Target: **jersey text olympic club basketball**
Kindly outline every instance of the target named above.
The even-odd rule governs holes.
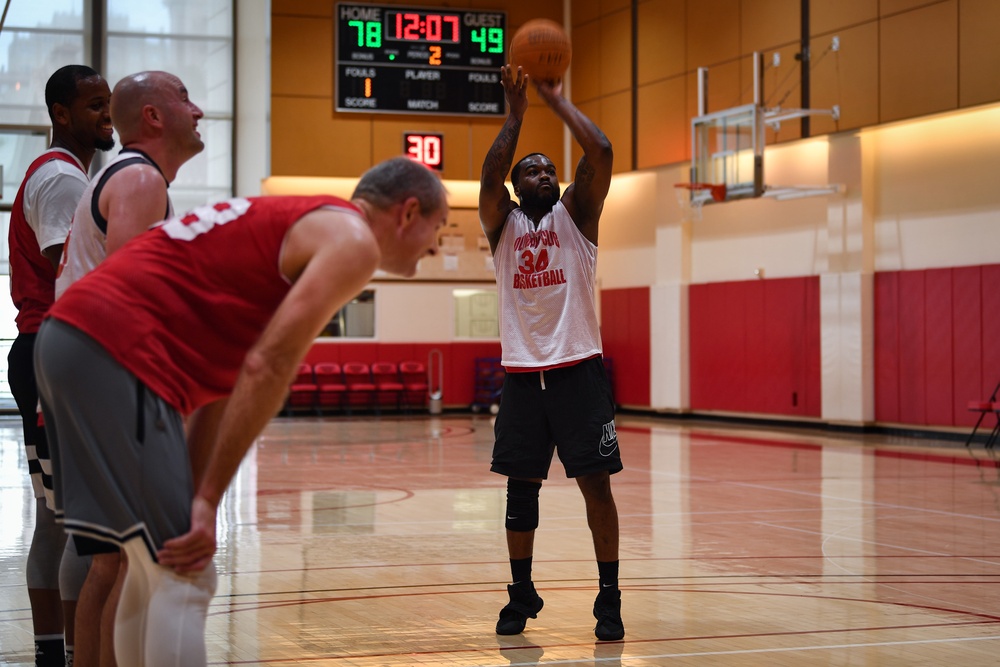
[[[514,250],[521,253],[525,262],[513,277],[513,289],[526,289],[565,283],[565,275],[562,269],[546,270],[549,264],[549,246],[559,247],[558,235],[553,231],[530,231],[514,241]],[[535,252],[523,252],[529,248]]]
[[[498,289],[502,364],[512,370],[536,370],[579,361],[601,354],[602,348],[594,301],[597,247],[584,237],[562,203],[558,203],[536,224],[517,207],[508,216],[495,251],[494,260]]]

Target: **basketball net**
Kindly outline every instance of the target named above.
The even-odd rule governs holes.
[[[683,221],[696,221],[702,219],[702,206],[709,201],[723,202],[726,198],[726,184],[694,183],[675,183],[674,188]]]

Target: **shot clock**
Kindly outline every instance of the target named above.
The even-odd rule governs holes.
[[[419,162],[432,169],[439,171],[444,171],[444,135],[439,133],[415,132],[404,132],[403,137],[404,154],[412,160]]]
[[[335,18],[336,50],[335,82],[336,110],[345,112],[468,115],[494,117],[505,117],[504,97],[498,71],[506,61],[506,13],[498,11],[415,8],[391,5],[337,3]]]

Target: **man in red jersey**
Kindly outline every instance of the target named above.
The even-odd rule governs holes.
[[[252,442],[281,407],[297,366],[329,319],[367,284],[377,268],[404,276],[414,275],[419,258],[437,252],[437,230],[447,222],[448,206],[442,182],[426,167],[402,157],[378,164],[361,177],[350,202],[329,196],[237,198],[175,217],[136,237],[67,290],[52,308],[38,335],[36,363],[43,412],[59,436],[53,439],[53,460],[59,474],[67,532],[121,545],[129,563],[115,624],[115,653],[119,665],[205,665],[205,612],[215,587],[216,512],[224,492]],[[194,483],[188,448],[211,453],[206,467]],[[185,436],[184,417],[193,425]]]
[[[44,430],[39,424],[37,410],[38,399],[33,364],[33,349],[39,325],[53,301],[57,267],[76,204],[88,182],[87,172],[97,150],[108,151],[114,146],[109,108],[111,94],[107,82],[92,68],[80,65],[66,65],[51,75],[45,86],[45,100],[52,126],[52,146],[29,166],[11,211],[8,240],[12,299],[18,312],[16,318],[18,333],[8,356],[9,383],[21,417],[29,467],[36,498],[35,525],[27,562],[27,579],[35,640],[36,666],[64,665],[64,620],[66,633],[65,643],[72,652],[75,594],[67,593],[68,600],[60,602],[59,571],[66,536],[56,522],[52,500],[52,472]]]

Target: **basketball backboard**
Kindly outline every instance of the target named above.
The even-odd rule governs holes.
[[[706,108],[708,79],[708,68],[698,68],[698,115],[691,119],[692,155],[689,184],[678,183],[678,200],[683,210],[691,211],[697,219],[702,204],[748,198],[767,197],[782,199],[832,194],[844,191],[840,185],[771,186],[764,183],[765,126],[776,127],[783,121],[820,114],[839,117],[839,109],[797,109],[765,108],[763,85],[763,56],[756,52],[753,56],[754,102],[709,113]]]
[[[692,152],[691,183],[726,184],[726,200],[762,196],[763,190],[764,117],[762,108],[754,104],[749,104],[695,117],[691,120],[692,135]]]

